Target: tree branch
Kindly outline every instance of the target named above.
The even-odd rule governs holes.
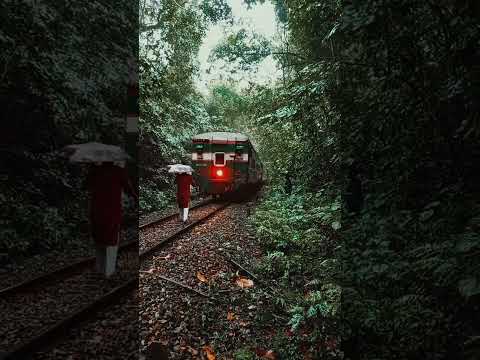
[[[161,28],[162,24],[160,23],[156,23],[158,24],[150,25],[146,25],[140,26],[140,33],[146,32],[151,30],[155,30]]]
[[[157,24],[151,25],[146,25],[140,26],[140,33],[148,31],[153,30],[159,29],[162,25],[160,22],[155,23]],[[176,0],[172,0],[174,4],[175,4],[177,8],[184,8],[182,7],[186,4],[186,0],[183,4],[179,4]],[[159,17],[158,15],[157,20]]]
[[[287,51],[285,52],[272,52],[272,55],[292,55],[298,57],[302,59],[306,60],[308,59],[303,56],[299,54]]]

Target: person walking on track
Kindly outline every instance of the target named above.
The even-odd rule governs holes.
[[[127,172],[123,167],[117,166],[112,162],[100,162],[91,166],[88,178],[88,187],[91,195],[90,210],[90,217],[92,229],[92,233],[96,246],[97,260],[96,265],[98,271],[102,273],[108,278],[115,272],[117,254],[118,250],[120,229],[122,218],[122,190],[130,195],[138,202],[138,196],[134,190],[128,178]]]
[[[168,165],[168,172],[176,175],[175,182],[177,185],[177,201],[179,208],[180,221],[181,221],[185,224],[188,218],[189,204],[190,203],[191,189],[192,185],[196,185],[192,175],[193,174],[193,170],[190,166],[186,165],[178,164],[173,165]]]
[[[177,173],[175,181],[177,185],[177,201],[179,208],[180,219],[184,224],[188,218],[189,207],[191,195],[191,186],[195,184],[191,173]]]

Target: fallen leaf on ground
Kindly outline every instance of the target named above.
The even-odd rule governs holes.
[[[232,312],[227,312],[227,320],[231,321],[235,319],[235,314]]]
[[[266,351],[260,348],[255,348],[255,353],[258,357],[262,357],[266,352]]]
[[[261,357],[265,359],[276,360],[276,354],[272,351],[274,350],[269,350]]]
[[[253,287],[253,283],[254,284],[252,280],[241,276],[239,276],[235,281],[235,282],[239,287],[244,288],[249,288]]]
[[[199,281],[206,283],[208,282],[207,278],[200,272],[197,272],[196,276]]]
[[[210,346],[206,345],[202,347],[206,355],[208,360],[216,360],[216,358],[215,354],[213,350]]]

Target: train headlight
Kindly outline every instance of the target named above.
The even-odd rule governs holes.
[[[216,175],[219,177],[223,177],[224,174],[222,169],[218,169],[217,171],[216,169]]]

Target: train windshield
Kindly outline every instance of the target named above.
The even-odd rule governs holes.
[[[215,156],[214,165],[219,166],[225,165],[225,154],[223,153],[215,153]]]

